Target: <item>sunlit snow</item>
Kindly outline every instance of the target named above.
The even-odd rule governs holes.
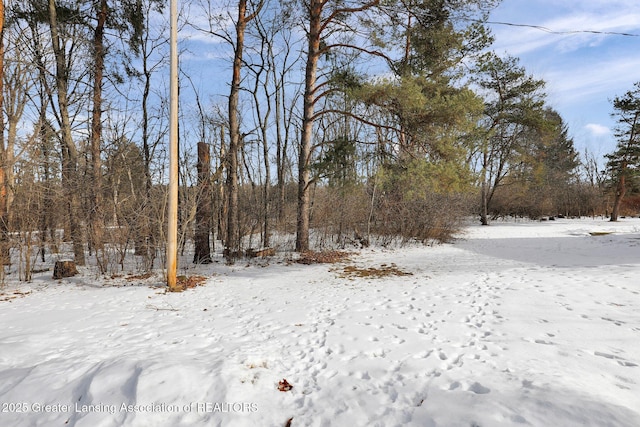
[[[345,263],[305,265],[274,258],[268,264],[239,262],[231,268],[221,263],[197,270],[211,277],[204,285],[181,293],[164,293],[161,276],[146,280],[98,279],[90,271],[59,283],[50,279],[50,272],[38,274],[30,285],[10,281],[0,292],[0,426],[394,426],[640,426],[640,219],[624,219],[614,224],[602,219],[559,220],[543,222],[505,222],[486,227],[472,225],[452,244],[387,249],[379,247],[357,251]],[[372,268],[380,270],[390,266],[407,275],[350,274]]]

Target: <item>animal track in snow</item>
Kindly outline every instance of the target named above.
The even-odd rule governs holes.
[[[598,356],[613,360],[615,360],[620,366],[627,367],[636,367],[639,365],[638,364],[628,361],[618,356],[608,353],[601,352],[597,351],[595,351],[593,355]]]

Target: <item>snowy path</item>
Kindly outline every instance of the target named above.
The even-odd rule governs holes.
[[[0,426],[283,426],[291,419],[291,426],[640,426],[640,220],[629,220],[613,226],[603,221],[563,221],[554,223],[510,224],[471,228],[463,239],[451,245],[364,251],[343,265],[212,266],[215,274],[206,285],[177,295],[146,286],[112,287],[70,283],[33,285],[32,294],[0,303]],[[391,265],[412,275],[383,277],[351,277],[343,270],[346,265],[364,268]],[[294,389],[278,392],[278,382],[284,378]],[[616,231],[596,238],[589,231]]]

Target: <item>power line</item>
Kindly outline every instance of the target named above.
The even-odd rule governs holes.
[[[535,29],[546,32],[552,34],[575,34],[584,33],[604,35],[616,35],[630,37],[640,37],[640,34],[637,34],[621,32],[599,31],[595,30],[578,30],[560,31],[552,30],[546,27],[536,25],[526,24],[519,24],[506,22],[492,21],[485,21],[484,24],[499,25],[509,26],[516,27],[523,27]]]

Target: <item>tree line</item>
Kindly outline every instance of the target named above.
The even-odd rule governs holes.
[[[590,153],[577,153],[563,118],[546,103],[545,82],[529,74],[516,58],[491,52],[492,36],[484,24],[498,1],[458,0],[363,1],[359,0],[239,0],[235,3],[198,0],[183,5],[180,30],[204,40],[228,57],[227,94],[208,94],[190,67],[180,71],[180,190],[179,219],[180,251],[194,244],[193,262],[209,263],[218,241],[229,263],[247,251],[278,246],[272,237],[292,235],[291,247],[301,252],[327,245],[364,245],[371,241],[448,241],[471,213],[485,224],[501,216],[597,215],[610,212],[614,220],[625,207],[621,201],[627,188],[635,189],[633,175],[638,159],[635,127],[639,109],[636,91],[613,102],[620,116],[619,147],[603,171]],[[163,254],[167,186],[166,145],[168,128],[167,23],[163,0],[16,0],[0,13],[1,110],[0,177],[0,258],[4,264],[19,253],[26,278],[36,258],[70,249],[78,266],[93,256],[102,274],[123,267],[127,254],[134,252],[140,269],[151,269]],[[189,51],[187,42],[183,57],[210,53]],[[224,95],[225,102],[217,102],[212,95]]]

